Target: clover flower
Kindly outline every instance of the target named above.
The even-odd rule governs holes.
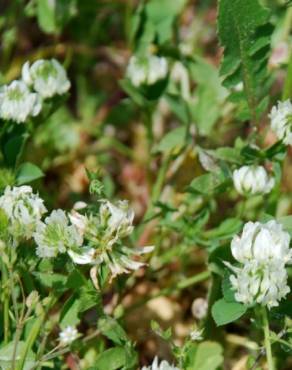
[[[72,326],[68,326],[60,332],[59,337],[60,343],[62,346],[66,346],[70,344],[75,340],[76,340],[78,336],[78,332],[76,328]]]
[[[50,216],[46,217],[45,222],[39,222],[37,225],[36,230],[33,236],[37,246],[36,254],[42,258],[47,258],[56,257],[60,253],[65,253],[69,249],[79,247],[82,245],[83,239],[78,230],[74,225],[70,225],[68,218],[63,210],[58,209],[53,211]]]
[[[164,57],[160,57],[153,55],[147,55],[142,57],[134,56],[131,57],[129,63],[126,74],[129,79],[134,86],[138,87],[142,85],[152,85],[161,80],[165,79],[167,75],[168,71],[168,65],[167,61]]]
[[[163,360],[159,365],[158,358],[157,356],[156,356],[153,361],[153,362],[149,367],[143,366],[141,370],[178,370],[180,369],[174,366],[175,365],[171,365],[165,360]]]
[[[35,231],[36,225],[40,220],[42,215],[47,211],[43,203],[43,201],[38,195],[33,193],[30,186],[11,187],[7,186],[5,189],[4,193],[0,198],[0,209],[2,209],[6,215],[9,221],[9,232],[14,240],[14,244],[17,245],[19,240],[24,239],[30,239]]]
[[[253,195],[258,194],[265,194],[270,192],[275,185],[275,181],[273,177],[269,177],[268,173],[263,166],[257,166],[251,165],[253,166],[244,166],[238,169],[233,172],[233,178],[234,186],[238,193],[243,195],[247,195],[249,194]]]
[[[62,65],[58,61],[54,59],[48,60],[44,60],[42,59],[35,62],[30,66],[28,61],[22,66],[22,79],[28,86],[33,87],[34,90],[40,94],[43,99],[50,98],[56,95],[62,95],[66,93],[69,89],[71,85],[69,80],[68,80],[66,72]]]
[[[279,301],[286,296],[290,289],[287,284],[288,277],[285,265],[292,263],[292,250],[289,249],[290,237],[288,233],[284,231],[281,225],[273,220],[264,224],[257,222],[249,222],[245,225],[241,236],[235,236],[232,241],[231,246],[231,251],[233,256],[240,264],[240,266],[233,266],[228,263],[225,264],[235,273],[230,276],[230,281],[235,291],[235,299],[240,302],[247,304],[259,303],[270,308],[278,305]]]
[[[121,239],[129,235],[133,229],[134,212],[129,208],[128,203],[124,201],[120,201],[115,205],[108,201],[104,200],[101,205],[98,216],[89,215],[89,217],[83,216],[77,216],[75,211],[74,216],[71,220],[75,225],[84,231],[85,245],[79,248],[72,248],[67,251],[69,255],[76,264],[84,264],[99,265],[103,263],[109,267],[113,277],[119,274],[128,273],[133,270],[136,270],[145,265],[144,263],[134,260],[137,256],[151,252],[154,247],[130,248],[124,245]]]
[[[28,118],[33,117],[38,115],[41,109],[41,100],[38,94],[30,92],[26,84],[21,81],[16,80],[7,85],[2,86],[0,90],[0,118],[7,120],[12,120],[18,123],[24,123]]]
[[[277,105],[273,107],[269,116],[271,120],[271,127],[277,136],[279,140],[282,140],[284,144],[288,145],[292,145],[292,134],[291,130],[292,122],[292,104],[290,100],[287,100],[283,102],[279,101]]]

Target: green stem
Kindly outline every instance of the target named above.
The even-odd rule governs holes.
[[[4,311],[4,342],[6,345],[9,341],[9,325],[10,327],[9,320],[10,322],[9,315],[9,308],[10,298],[8,290],[8,274],[7,269],[3,261],[2,263],[2,281],[3,293],[3,297],[4,303],[3,301]]]
[[[267,360],[268,366],[268,370],[275,370],[273,359],[272,352],[270,337],[270,333],[269,324],[268,315],[266,307],[262,307],[263,328],[264,330],[264,342],[266,353]]]

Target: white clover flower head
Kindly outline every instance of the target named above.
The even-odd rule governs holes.
[[[63,346],[65,346],[69,345],[74,341],[76,340],[78,336],[78,332],[76,328],[73,326],[68,326],[60,332],[59,335],[60,344]]]
[[[235,236],[232,241],[231,246],[231,251],[234,258],[241,264],[238,268],[227,263],[225,264],[234,272],[229,279],[235,291],[235,296],[236,300],[245,304],[250,304],[257,303],[265,305],[269,308],[277,306],[279,301],[287,295],[290,290],[287,284],[288,277],[285,265],[292,263],[292,251],[289,247],[290,241],[290,235],[284,231],[281,224],[272,220],[264,224],[257,222],[249,222],[245,225],[241,236]]]
[[[173,365],[171,365],[165,360],[163,360],[159,365],[159,361],[157,356],[156,356],[153,361],[153,362],[149,367],[143,366],[141,370],[181,370]]]
[[[191,340],[195,341],[199,341],[203,340],[203,334],[204,330],[202,329],[200,330],[196,329],[195,329],[190,332],[190,336]]]
[[[279,140],[282,140],[284,144],[288,145],[292,145],[292,129],[291,131],[292,123],[292,104],[289,99],[283,102],[278,101],[278,105],[274,106],[273,107],[269,115],[271,122],[271,127],[277,136]]]
[[[275,184],[274,178],[269,176],[266,170],[263,166],[257,166],[253,165],[249,166],[246,165],[241,167],[233,172],[233,180],[234,186],[238,193],[244,195],[266,194],[270,192],[273,188]]]
[[[59,209],[53,211],[45,220],[44,222],[39,222],[37,225],[36,230],[33,236],[37,246],[36,254],[42,258],[47,258],[56,257],[60,253],[64,253],[68,250],[80,247],[83,243],[83,239],[76,226],[69,224],[69,220],[66,214],[63,210]]]
[[[62,65],[58,61],[54,59],[49,60],[45,60],[41,59],[36,61],[30,66],[29,62],[27,62],[23,65],[22,72],[22,79],[28,86],[33,87],[34,90],[40,94],[43,99],[50,98],[56,95],[62,95],[66,93],[69,89],[71,85],[69,80],[68,80],[66,72]]]
[[[9,230],[12,236],[14,236],[17,240],[22,239],[30,239],[35,231],[36,225],[40,220],[43,214],[47,211],[43,203],[43,201],[38,195],[33,193],[30,186],[11,187],[7,186],[4,191],[4,194],[0,198],[0,207],[5,213],[9,221]]]
[[[15,80],[8,85],[2,86],[0,90],[0,118],[7,120],[12,120],[18,123],[23,123],[31,117],[37,116],[40,112],[42,106],[40,96],[36,93],[32,93],[28,88],[24,82]]]
[[[128,65],[126,74],[129,79],[134,86],[138,87],[142,85],[152,85],[159,81],[165,79],[168,73],[168,64],[166,58],[154,55],[148,54],[149,55],[139,57],[137,56],[133,56],[131,57]]]
[[[79,264],[99,265],[103,263],[107,265],[111,272],[112,278],[123,273],[127,273],[145,266],[145,263],[134,260],[142,254],[150,253],[155,248],[152,246],[137,248],[129,248],[124,245],[121,240],[132,233],[133,227],[134,211],[130,209],[127,201],[120,201],[114,204],[106,200],[103,200],[99,210],[99,215],[84,216],[74,213],[69,216],[72,223],[79,231],[85,241],[84,246],[75,248],[69,248],[68,253],[74,263]]]

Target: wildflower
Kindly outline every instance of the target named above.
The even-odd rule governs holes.
[[[79,247],[82,245],[83,239],[78,230],[74,225],[69,225],[69,221],[64,211],[59,209],[60,210],[55,210],[49,215],[51,216],[46,217],[45,222],[39,222],[37,225],[36,230],[33,236],[37,246],[36,252],[39,257],[46,258],[56,257],[60,253],[65,253],[68,249],[73,248]]]
[[[68,326],[60,332],[59,337],[60,343],[63,347],[64,346],[71,344],[74,340],[76,340],[78,336],[78,332],[76,328],[72,326]]]
[[[22,78],[25,83],[29,86],[33,87],[33,89],[41,95],[44,99],[53,97],[55,95],[62,95],[66,93],[69,89],[71,85],[69,80],[68,80],[66,72],[62,65],[58,61],[54,59],[48,60],[44,60],[42,59],[35,62],[30,66],[28,61],[23,65],[22,72]]]
[[[114,278],[117,274],[128,273],[132,270],[136,270],[145,265],[144,263],[132,259],[135,257],[152,251],[154,247],[134,248],[130,248],[124,245],[121,239],[129,236],[133,229],[134,212],[129,208],[128,203],[124,201],[120,201],[115,205],[108,201],[103,200],[98,216],[91,215],[88,217],[74,214],[74,220],[71,216],[71,222],[81,229],[82,229],[86,245],[80,248],[72,248],[67,251],[74,262],[78,264],[85,264],[98,265],[103,263],[107,265],[111,271]]]
[[[270,192],[275,185],[275,181],[273,177],[269,177],[268,173],[263,166],[257,166],[251,165],[253,166],[244,166],[238,169],[233,172],[233,180],[235,189],[242,195],[253,194],[251,195],[260,194],[265,194]]]
[[[192,313],[194,317],[200,320],[202,319],[206,316],[208,308],[208,304],[206,299],[202,298],[196,298],[193,302],[191,307]]]
[[[150,366],[146,367],[147,366],[142,367],[142,370],[178,370],[180,369],[174,366],[175,365],[171,365],[165,360],[163,360],[159,365],[158,358],[157,356],[156,356],[153,361],[153,362]]]
[[[269,308],[277,306],[279,301],[287,295],[290,290],[287,284],[288,277],[285,265],[292,262],[292,252],[289,248],[290,240],[289,234],[283,230],[281,225],[272,220],[264,224],[257,222],[248,222],[244,227],[241,237],[235,236],[232,241],[231,246],[232,255],[240,264],[240,266],[233,266],[228,263],[225,264],[231,269],[233,273],[230,277],[230,281],[235,291],[235,299],[240,302],[247,304],[259,303],[265,305]]]
[[[291,131],[292,119],[292,104],[290,100],[287,100],[283,102],[278,102],[278,105],[273,107],[269,116],[271,120],[271,127],[277,136],[279,140],[282,140],[284,144],[288,145],[292,145],[292,135]]]
[[[43,201],[38,195],[33,193],[30,186],[11,187],[7,186],[5,189],[4,193],[0,198],[0,207],[6,215],[9,221],[9,232],[12,236],[16,246],[20,239],[30,239],[35,231],[36,225],[40,220],[42,215],[47,211],[43,203]]]
[[[168,65],[167,61],[164,57],[160,57],[153,55],[149,55],[142,57],[132,56],[130,59],[126,74],[129,79],[134,86],[138,87],[142,85],[152,85],[161,80],[165,79],[167,75],[168,71]]]
[[[0,118],[7,120],[12,120],[18,123],[24,123],[28,118],[33,117],[38,115],[41,109],[41,100],[38,94],[30,92],[26,84],[21,81],[15,80],[8,85],[4,85],[0,90]]]
[[[199,341],[203,340],[203,330],[204,332],[203,328],[202,330],[195,329],[190,332],[190,336],[191,340],[195,341]]]
[[[234,236],[234,237],[231,243],[231,249],[233,257],[239,262],[243,263],[255,260],[261,262],[265,262],[271,260],[275,260],[287,263],[292,263],[292,251],[289,247],[290,241],[290,236],[288,232],[284,231],[282,225],[273,220],[272,220],[264,224],[257,222],[249,222],[244,225],[243,231],[241,236]]]

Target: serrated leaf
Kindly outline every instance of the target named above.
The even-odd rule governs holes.
[[[267,58],[270,41],[271,28],[268,22],[269,12],[260,4],[258,0],[219,0],[218,23],[218,32],[221,45],[224,47],[224,58],[221,67],[221,74],[224,78],[224,84],[229,87],[234,87],[242,80],[244,87],[245,97],[248,103],[250,114],[255,121],[257,120],[257,114],[256,109],[260,96],[264,95],[263,82],[266,76],[266,70]]]
[[[225,325],[234,321],[238,319],[247,311],[247,307],[237,302],[228,302],[223,298],[217,301],[216,301],[212,308],[212,314],[213,318],[217,325],[218,326],[220,326]]]

